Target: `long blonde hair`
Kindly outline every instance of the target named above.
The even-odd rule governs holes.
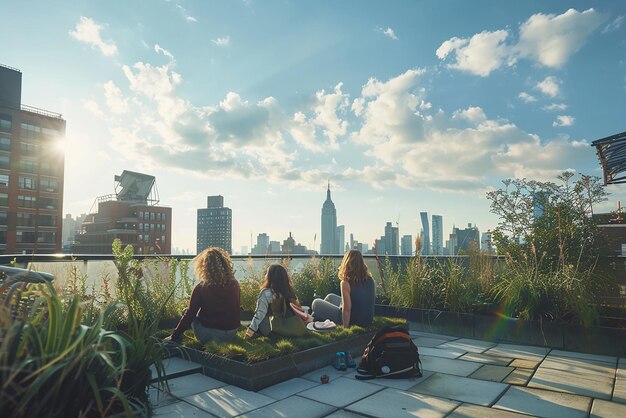
[[[370,275],[366,266],[361,252],[353,249],[345,253],[342,261],[339,267],[338,275],[340,280],[344,280],[350,283],[354,283],[356,284],[365,282]]]
[[[233,266],[230,256],[225,250],[215,247],[211,247],[206,249],[196,256],[195,261],[195,273],[204,284],[218,285],[224,288],[230,281],[235,280]]]

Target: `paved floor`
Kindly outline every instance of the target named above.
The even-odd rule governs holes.
[[[423,377],[418,379],[357,381],[353,369],[341,373],[330,366],[256,392],[247,391],[202,375],[197,364],[175,358],[168,360],[167,371],[171,393],[166,395],[154,388],[150,392],[155,417],[327,417],[342,418],[366,416],[375,417],[518,417],[526,416],[555,417],[626,417],[626,358],[560,351],[542,347],[505,344],[410,331],[419,349],[423,368]],[[330,376],[330,383],[322,385],[318,379],[324,372]]]

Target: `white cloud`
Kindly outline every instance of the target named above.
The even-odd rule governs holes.
[[[117,87],[113,81],[107,81],[103,86],[104,94],[107,106],[113,113],[120,114],[127,112],[129,107],[128,105],[128,101],[123,95],[122,91]]]
[[[186,9],[181,5],[177,3],[176,2],[176,7],[183,17],[187,22],[197,22],[197,18],[196,18],[188,13]]]
[[[211,42],[220,47],[228,47],[230,44],[230,36],[226,36],[224,37],[219,37],[215,39],[211,40]]]
[[[606,19],[592,8],[581,12],[571,9],[560,15],[546,14],[540,13],[533,15],[519,26],[519,36],[517,42],[506,42],[512,39],[508,30],[486,31],[476,34],[469,38],[454,37],[442,43],[436,51],[437,57],[442,60],[450,60],[448,67],[483,77],[504,66],[512,66],[521,58],[528,59],[547,67],[560,68],[584,45],[587,39],[602,23]]]
[[[604,34],[618,30],[620,28],[624,21],[625,17],[624,15],[620,15],[615,18],[612,22],[605,26],[605,27],[602,32]]]
[[[102,54],[106,56],[113,56],[118,52],[117,47],[113,41],[104,41],[101,37],[100,33],[103,28],[104,27],[90,18],[81,16],[79,21],[76,25],[75,30],[68,32],[71,36],[79,41],[91,46],[94,49],[99,49]]]
[[[545,95],[549,97],[553,98],[560,94],[560,90],[561,80],[560,80],[554,76],[548,76],[543,80],[535,85],[535,88]]]
[[[551,103],[551,104],[543,106],[543,108],[541,109],[548,111],[560,111],[565,110],[569,107],[564,103]]]
[[[520,56],[532,59],[547,67],[556,68],[562,67],[572,55],[582,47],[589,35],[597,29],[605,19],[602,15],[593,9],[589,9],[579,13],[573,8],[560,15],[546,14],[539,13],[532,16],[520,26],[520,39],[515,48]]]
[[[529,94],[526,92],[520,92],[518,96],[518,98],[519,98],[526,103],[536,102],[534,101],[538,100],[533,96]]]
[[[83,100],[82,103],[84,108],[97,117],[101,119],[105,119],[107,117],[104,113],[100,108],[98,104],[95,100],[89,99],[87,100]]]
[[[174,60],[174,56],[167,50],[166,50],[159,45],[160,44],[155,44],[154,49],[154,51],[158,54],[160,53],[169,58],[172,60]]]
[[[575,118],[573,116],[567,115],[558,115],[556,119],[551,126],[556,127],[564,127],[571,126],[575,123]]]
[[[468,39],[453,38],[445,42],[437,49],[436,53],[437,57],[443,60],[449,55],[453,55],[454,58],[452,63],[448,64],[448,67],[471,73],[480,76],[487,76],[493,71],[505,64],[511,65],[513,62],[510,57],[510,52],[505,42],[508,36],[508,32],[503,30],[492,32],[485,31],[475,35]]]
[[[390,38],[390,39],[397,40],[399,39],[396,34],[394,30],[390,27],[388,27],[385,29],[379,26],[378,31],[382,33],[386,36]]]

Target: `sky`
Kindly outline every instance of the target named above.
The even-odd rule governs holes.
[[[443,216],[445,237],[453,227],[474,224],[483,232],[498,225],[485,194],[512,177],[554,181],[564,169],[601,177],[601,169],[591,141],[626,131],[626,2],[588,1],[426,1],[150,0],[68,2],[49,0],[0,2],[0,38],[11,41],[0,50],[0,62],[23,72],[22,103],[60,113],[66,118],[64,212],[74,215],[91,211],[96,196],[114,193],[114,176],[127,169],[156,176],[160,204],[172,207],[172,247],[196,252],[196,209],[206,207],[206,196],[220,194],[233,212],[233,251],[237,253],[263,232],[282,242],[291,233],[297,242],[319,250],[321,211],[329,181],[339,223],[360,242],[371,243],[383,234],[386,221],[398,226],[402,235],[420,233],[419,211]],[[626,195],[626,186],[609,186],[610,200],[596,211],[611,211]]]

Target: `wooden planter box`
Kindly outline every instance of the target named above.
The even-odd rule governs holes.
[[[269,360],[251,364],[229,359],[187,347],[180,347],[185,358],[202,365],[203,374],[227,383],[252,391],[258,391],[262,389],[289,379],[303,375],[317,369],[331,364],[337,351],[348,351],[355,357],[360,356],[367,344],[373,336],[375,332],[370,332],[361,335],[313,348]]]
[[[411,326],[412,330],[498,342],[544,346],[563,350],[615,356],[626,356],[626,329],[605,327],[588,327],[560,322],[538,321],[525,321],[514,318],[509,318],[471,313],[461,313],[424,309],[408,309],[385,305],[375,305],[375,315],[403,317],[412,322]]]

